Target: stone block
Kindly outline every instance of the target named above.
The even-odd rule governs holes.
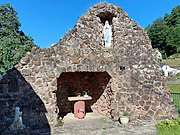
[[[144,110],[147,111],[149,110],[150,106],[144,106]]]
[[[22,75],[29,76],[31,74],[31,70],[29,69],[22,69],[21,72]]]
[[[55,73],[52,71],[47,71],[46,74],[48,78],[55,78]],[[43,76],[43,75],[42,74],[42,76]]]
[[[57,86],[57,79],[55,77],[51,82],[51,86]]]
[[[43,85],[43,81],[42,78],[38,78],[37,80],[36,78],[35,85],[36,85],[40,87],[44,86]]]
[[[81,63],[82,64],[89,65],[93,65],[93,61],[89,60],[91,59],[86,58],[82,60]]]
[[[149,95],[143,95],[141,98],[141,99],[146,101],[149,100]]]
[[[121,101],[121,96],[122,94],[118,92],[116,94],[116,101]]]
[[[40,66],[41,64],[41,62],[39,58],[37,58],[33,60],[33,64],[36,66]]]
[[[28,82],[34,83],[35,81],[35,77],[33,76],[28,76],[27,79]]]
[[[20,62],[22,65],[27,65],[30,61],[31,60],[27,57],[23,57]]]
[[[153,118],[155,112],[151,110],[150,109],[146,115],[147,116]]]

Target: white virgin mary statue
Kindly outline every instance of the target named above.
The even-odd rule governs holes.
[[[105,46],[106,47],[110,47],[111,46],[112,34],[112,30],[111,26],[110,26],[108,21],[106,21],[105,24],[103,31],[104,38]]]

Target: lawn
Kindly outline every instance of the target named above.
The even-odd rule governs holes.
[[[173,66],[180,66],[180,58],[177,58],[173,60],[171,59],[163,60],[163,63],[170,66],[170,67]]]
[[[168,84],[168,86],[170,90],[170,92],[176,93],[180,93],[180,83],[178,84]]]
[[[180,119],[174,120],[174,121],[166,119],[166,120],[161,121],[160,123],[156,124],[157,132],[158,130],[158,135],[179,135],[180,133]]]

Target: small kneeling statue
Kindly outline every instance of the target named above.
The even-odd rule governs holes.
[[[10,128],[13,129],[17,129],[18,128],[23,129],[26,127],[23,125],[22,118],[22,112],[21,112],[19,107],[17,105],[15,108],[15,114],[14,121],[11,125]]]

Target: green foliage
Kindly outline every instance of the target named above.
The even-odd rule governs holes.
[[[123,116],[129,116],[128,111],[124,110],[126,111],[123,111]]]
[[[0,74],[1,74],[10,69],[13,68],[14,65],[18,63],[23,56],[24,56],[27,51],[31,51],[31,48],[36,45],[34,45],[32,37],[28,36],[23,33],[23,31],[20,31],[19,28],[21,25],[17,16],[17,13],[10,4],[2,4],[4,5],[0,5]]]
[[[164,120],[156,124],[157,132],[158,130],[158,135],[179,135],[180,131],[180,119],[174,120],[175,121],[171,120],[165,119],[167,120]]]
[[[172,9],[172,10],[171,14],[165,14],[165,16],[154,21],[152,25],[151,25],[146,28],[147,32],[148,35],[151,40],[153,48],[158,48],[163,55],[163,58],[166,58],[171,55],[175,53],[179,53],[180,51],[180,6],[175,7],[177,8]]]

